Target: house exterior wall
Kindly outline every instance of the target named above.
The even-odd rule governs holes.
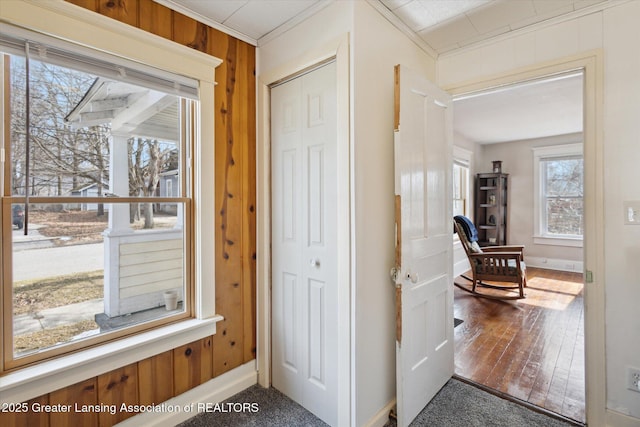
[[[609,421],[618,414],[625,414],[627,425],[640,425],[640,394],[626,389],[626,367],[640,367],[640,341],[637,337],[640,330],[640,318],[637,314],[637,303],[640,299],[640,267],[637,261],[640,255],[640,228],[623,224],[623,201],[640,200],[637,172],[640,161],[638,146],[640,106],[640,57],[638,53],[640,1],[620,2],[607,9],[569,20],[545,26],[443,56],[438,61],[439,83],[445,87],[489,77],[519,68],[601,48],[604,53],[604,98],[601,102],[604,113],[603,129],[599,129],[604,139],[604,190],[604,286],[606,298],[606,397]]]

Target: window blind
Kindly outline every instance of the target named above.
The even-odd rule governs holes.
[[[28,55],[32,59],[70,68],[85,72],[109,79],[133,84],[190,99],[198,100],[198,81],[187,77],[172,73],[120,57],[14,26],[3,24],[0,33],[0,51],[21,56]]]

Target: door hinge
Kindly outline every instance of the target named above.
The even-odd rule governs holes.
[[[593,272],[589,270],[586,270],[585,275],[585,282],[588,283],[593,283]]]

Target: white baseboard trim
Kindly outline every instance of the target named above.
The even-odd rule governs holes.
[[[127,419],[116,425],[120,427],[155,426],[161,427],[168,426],[174,426],[202,412],[205,408],[198,408],[198,403],[218,403],[257,383],[257,373],[255,359],[192,389],[161,404],[167,410],[156,412],[145,412]]]
[[[465,259],[458,262],[454,263],[453,272],[453,276],[454,278],[470,270],[470,266],[468,261],[465,257]]]
[[[554,259],[541,257],[537,257],[527,256],[525,252],[525,262],[528,267],[532,267],[546,269],[574,272],[582,273],[584,268],[582,261],[567,260],[559,259]]]
[[[389,420],[389,415],[391,410],[396,404],[396,400],[395,398],[386,405],[376,414],[367,422],[363,425],[366,427],[381,427],[385,425]]]
[[[606,411],[606,427],[640,427],[640,418],[636,418],[608,409]]]

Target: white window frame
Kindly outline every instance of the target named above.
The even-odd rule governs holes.
[[[468,167],[468,174],[466,186],[466,199],[467,203],[465,207],[465,216],[471,217],[473,205],[473,200],[471,190],[473,188],[472,177],[472,170],[473,152],[469,150],[453,145],[453,160],[452,169],[455,163]],[[454,233],[454,241],[459,241],[458,235]]]
[[[56,390],[216,333],[216,323],[223,318],[215,313],[215,265],[201,260],[215,259],[214,239],[204,237],[215,235],[214,223],[209,219],[215,216],[214,196],[210,190],[215,178],[214,166],[209,162],[215,156],[213,120],[197,120],[193,157],[193,199],[199,201],[194,206],[194,228],[193,232],[195,269],[194,304],[195,317],[122,339],[39,363],[10,372],[0,377],[0,403],[21,402]],[[199,84],[199,117],[214,117],[214,70],[222,61],[213,57],[63,1],[12,1],[4,2],[0,12],[0,24],[8,23],[57,38],[69,41],[162,70],[196,79]]]
[[[545,221],[544,217],[546,217],[545,204],[541,202],[544,197],[542,193],[544,186],[543,180],[544,176],[542,169],[544,161],[555,158],[560,158],[570,156],[583,156],[583,143],[575,143],[533,148],[533,179],[534,187],[533,191],[534,207],[534,221],[533,240],[535,244],[552,245],[574,247],[583,247],[583,236],[564,236],[546,233]]]

